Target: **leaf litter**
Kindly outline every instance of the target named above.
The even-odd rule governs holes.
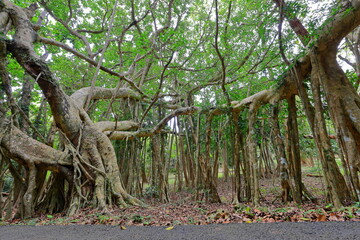
[[[319,188],[319,183],[310,179],[303,179],[313,191],[318,199],[318,203],[308,202],[304,202],[301,206],[295,203],[282,203],[278,196],[281,194],[279,188],[275,183],[265,179],[261,183],[262,188],[267,192],[261,192],[262,198],[261,207],[255,207],[248,203],[243,203],[236,205],[231,204],[232,193],[231,186],[231,181],[225,183],[221,178],[218,184],[219,193],[221,197],[222,203],[209,203],[193,200],[191,191],[171,192],[170,196],[171,202],[166,204],[158,202],[156,199],[143,199],[150,207],[131,207],[125,208],[113,207],[108,209],[110,214],[105,214],[93,208],[83,208],[75,215],[68,217],[60,213],[51,215],[38,213],[36,217],[24,220],[16,219],[2,223],[6,224],[47,225],[102,224],[119,226],[119,229],[125,230],[127,226],[135,225],[139,226],[165,226],[167,230],[171,230],[177,225],[196,224],[194,225],[216,224],[239,223],[254,223],[259,222],[263,223],[284,222],[313,222],[336,221],[360,221],[360,203],[340,209],[334,209],[331,204],[326,204],[324,200],[326,195]]]

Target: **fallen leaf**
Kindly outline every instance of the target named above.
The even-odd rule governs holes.
[[[296,215],[290,217],[291,222],[298,222],[298,216]]]
[[[172,226],[165,229],[166,230],[170,230],[174,229],[174,226]]]
[[[326,215],[322,214],[320,214],[317,216],[317,220],[315,221],[321,222],[325,222],[326,220]]]
[[[121,231],[122,230],[126,230],[126,227],[122,226],[120,226]]]
[[[215,220],[217,220],[221,218],[222,218],[222,213],[217,213],[214,217]]]
[[[336,213],[330,213],[329,216],[330,214],[329,219],[329,221],[338,221],[339,217]]]
[[[230,218],[230,214],[227,211],[223,210],[219,209],[221,210],[218,210],[215,212],[210,213],[209,216],[210,219],[218,220],[221,219],[228,219]]]
[[[251,222],[251,219],[246,217],[245,216],[242,220],[245,222]]]
[[[255,214],[260,214],[262,211],[258,209],[253,209],[253,212],[257,213]]]

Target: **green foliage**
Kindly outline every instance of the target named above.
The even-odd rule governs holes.
[[[11,187],[14,179],[13,178],[10,174],[5,174],[4,181],[3,192],[9,193]]]
[[[110,216],[106,215],[99,215],[98,217],[100,224],[103,224],[107,222],[110,218]]]
[[[233,166],[233,148],[234,128],[238,125],[243,136],[247,135],[247,109],[240,113],[239,121],[233,124],[226,94],[233,101],[240,101],[248,96],[283,83],[284,73],[289,67],[284,63],[279,53],[278,30],[279,14],[272,1],[258,0],[219,1],[217,23],[214,6],[211,1],[199,0],[189,1],[174,1],[169,11],[169,1],[157,1],[156,6],[150,6],[148,1],[139,0],[131,1],[120,1],[115,8],[115,0],[99,1],[74,0],[66,2],[59,0],[45,1],[51,13],[46,16],[38,33],[39,35],[56,41],[97,62],[103,56],[102,66],[131,80],[144,92],[141,101],[128,99],[97,101],[93,101],[88,115],[94,122],[106,120],[112,121],[133,120],[139,122],[152,100],[157,100],[144,118],[142,129],[150,129],[163,117],[172,111],[162,108],[164,102],[184,106],[192,105],[200,107],[205,111],[198,116],[191,116],[193,124],[199,116],[200,130],[200,155],[207,152],[203,143],[206,135],[208,113],[214,106],[221,107],[222,115],[213,117],[211,128],[212,132],[209,155],[213,164],[214,152],[220,143],[227,149],[229,166]],[[69,95],[82,88],[91,86],[96,72],[96,68],[77,56],[57,46],[35,43],[36,54],[47,56],[46,61],[65,93]],[[343,10],[336,0],[332,4],[322,3],[314,11],[305,0],[300,1],[287,1],[286,13],[288,18],[299,18],[310,32],[312,38],[317,38],[319,27],[325,23],[325,12],[333,16]],[[43,94],[36,83],[31,95],[29,119],[42,135],[46,136],[52,121],[52,114],[48,105],[42,105]],[[282,38],[285,54],[288,59],[299,59],[305,52],[299,40],[291,28],[284,23]],[[17,102],[21,97],[21,89],[24,83],[24,70],[14,58],[7,58],[13,96]],[[262,106],[257,116],[255,137],[258,145],[271,137],[271,126],[266,120],[272,112],[269,106]],[[100,71],[93,84],[98,87],[113,88],[117,86],[130,87],[122,78]],[[131,164],[128,141],[116,141],[115,146],[117,157],[123,157],[123,163]],[[303,156],[316,156],[314,140],[300,137],[300,145]],[[312,134],[298,99],[299,136]],[[144,169],[152,162],[150,143],[146,142],[141,164]],[[167,144],[164,150],[166,159],[174,160],[179,149],[174,145]],[[196,126],[191,126],[186,117],[182,128],[190,137],[196,134]],[[157,186],[148,186],[145,190],[144,197],[156,197],[160,195]],[[187,154],[194,153],[196,148],[193,139],[184,145]],[[335,133],[326,105],[324,105],[329,133]],[[354,85],[358,79],[355,72],[350,70],[345,73]],[[21,7],[26,7],[37,1],[12,1]],[[284,127],[287,116],[286,110],[280,112],[280,125]],[[4,191],[8,191],[13,178],[6,176]],[[44,8],[40,7],[32,21],[36,22]],[[237,210],[252,214],[252,209],[239,207]],[[142,216],[133,216],[134,221],[144,222]],[[59,148],[60,136],[56,135],[55,147]],[[107,222],[108,217],[100,215],[99,222]],[[174,166],[170,166],[168,171],[175,174],[177,170]],[[114,23],[110,28],[110,20],[114,12]],[[332,141],[333,147],[338,150],[337,142]],[[0,98],[5,98],[2,89],[0,89]],[[106,38],[110,41],[108,46],[104,46]],[[156,108],[161,108],[163,112],[159,115]],[[158,97],[162,94],[174,96]],[[16,30],[12,29],[8,37]],[[171,147],[173,153],[168,153]],[[287,107],[285,102],[282,109]],[[222,88],[223,79],[225,84]],[[29,130],[30,135],[34,132]]]
[[[144,219],[144,217],[140,215],[136,215],[138,214],[134,215],[131,217],[133,223],[142,223]]]
[[[145,188],[144,196],[147,197],[158,197],[159,193],[159,191],[157,186],[147,186],[149,187]]]
[[[356,202],[353,206],[355,208],[359,208],[358,212],[360,209],[360,202]]]
[[[354,88],[357,81],[358,81],[358,77],[356,73],[356,72],[350,70],[346,70],[345,73],[349,80],[354,86]]]

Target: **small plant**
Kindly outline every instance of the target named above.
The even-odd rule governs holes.
[[[225,196],[221,196],[221,198],[220,196],[221,202],[225,203],[229,201],[228,200]]]
[[[56,219],[56,222],[61,224],[62,223],[66,221],[67,220],[63,218],[60,218]]]
[[[233,206],[235,212],[236,211],[237,212],[241,210],[241,206],[237,204]]]
[[[275,208],[273,212],[276,213],[285,213],[289,211],[289,208],[276,208],[276,210]]]
[[[196,222],[192,217],[188,217],[187,220],[188,223],[191,224],[196,224]]]
[[[319,207],[320,208],[315,209],[311,209],[306,211],[304,211],[304,215],[311,214],[311,213],[324,214],[324,210],[323,209]]]
[[[0,221],[0,226],[4,226],[9,224],[6,222]]]
[[[198,211],[202,214],[206,214],[207,210],[199,207],[195,208],[194,209]]]
[[[152,216],[147,216],[143,218],[143,223],[142,221],[143,225],[150,225],[152,221],[153,221]]]
[[[144,217],[140,215],[133,215],[132,218],[131,217],[133,223],[143,223]]]
[[[243,212],[247,214],[251,213],[252,209],[250,206],[240,205],[234,205],[234,210],[237,212]]]
[[[145,197],[150,198],[154,197],[155,198],[159,196],[159,192],[157,187],[155,186],[150,186],[146,188],[144,194]]]
[[[324,209],[327,211],[332,211],[334,208],[333,204],[330,203],[326,205]]]
[[[350,218],[350,219],[359,216],[360,212],[358,208],[354,207],[344,207],[339,210],[345,214],[345,217]]]
[[[3,192],[8,193],[9,193],[11,187],[13,183],[13,177],[9,174],[5,174],[4,180],[3,191]]]
[[[36,225],[36,224],[38,220],[37,218],[32,218],[34,219],[29,219],[31,220],[27,221],[27,225]]]
[[[109,220],[111,218],[109,216],[105,215],[99,215],[98,218],[100,223],[102,224]]]
[[[182,222],[178,220],[176,220],[172,223],[175,227],[175,225],[181,225]]]

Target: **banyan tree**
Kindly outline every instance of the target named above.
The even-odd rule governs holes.
[[[142,199],[144,184],[155,187],[152,194],[164,202],[169,201],[169,168],[176,169],[176,182],[179,189],[183,186],[195,189],[194,197],[220,203],[217,180],[220,161],[227,179],[229,161],[233,170],[233,203],[249,201],[256,205],[261,204],[259,179],[275,170],[282,188],[281,200],[301,202],[305,199],[313,199],[302,180],[300,138],[298,116],[300,111],[304,114],[317,150],[317,156],[322,167],[329,201],[338,207],[360,199],[360,98],[358,92],[360,73],[360,1],[330,1],[321,11],[325,12],[319,17],[302,1],[275,0],[271,1],[192,1],[188,3],[174,0],[88,1],[17,1],[1,0],[0,5],[0,71],[1,75],[0,104],[0,218],[11,219],[16,208],[15,216],[29,217],[36,211],[75,213],[79,208],[90,205],[107,213],[109,206],[145,205]],[[12,178],[7,191],[3,190],[6,176]],[[280,123],[279,116],[286,113],[285,124]],[[336,141],[331,140],[329,131],[333,131]],[[344,63],[353,67],[344,72]],[[341,56],[346,51],[351,57]]]

